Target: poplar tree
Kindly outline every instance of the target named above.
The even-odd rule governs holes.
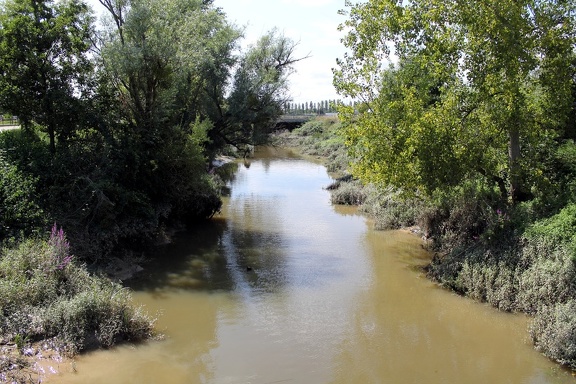
[[[334,70],[334,82],[340,94],[360,102],[357,115],[352,107],[339,109],[348,123],[346,133],[352,156],[358,160],[354,171],[365,180],[428,193],[454,185],[469,177],[480,177],[497,186],[503,195],[514,202],[529,198],[533,186],[546,180],[537,155],[541,148],[553,145],[554,139],[561,136],[571,110],[574,67],[575,27],[574,1],[488,0],[454,1],[426,0],[411,2],[399,2],[391,0],[372,0],[354,6],[348,1],[348,19],[340,28],[348,31],[342,42],[351,52],[338,60],[339,68]]]

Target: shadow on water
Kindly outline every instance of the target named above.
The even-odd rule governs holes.
[[[286,195],[300,190],[303,195],[302,203],[306,203],[310,194],[307,186],[290,177],[280,178],[271,182],[264,177],[258,189],[258,197],[253,196],[253,191],[238,187],[245,182],[246,172],[239,172],[240,168],[247,170],[248,166],[237,163],[227,163],[216,171],[230,190],[230,195],[235,189],[237,196],[224,206],[226,212],[185,232],[177,234],[171,243],[150,250],[143,272],[127,283],[135,291],[159,294],[167,290],[179,290],[204,292],[233,291],[251,295],[280,292],[290,283],[304,284],[301,282],[289,281],[290,270],[294,261],[289,249],[309,243],[308,233],[287,234],[284,214],[278,211],[278,207],[286,204]],[[274,161],[297,160],[293,152],[270,147],[257,149],[259,167],[263,168],[263,174],[268,174]],[[268,191],[269,184],[277,184],[281,186]],[[313,180],[318,176],[312,175]]]
[[[223,219],[217,218],[177,235],[172,243],[157,248],[151,251],[143,272],[127,283],[133,290],[138,291],[159,293],[167,289],[194,291],[231,291],[238,290],[255,294],[276,292],[281,289],[286,281],[284,243],[281,233],[273,231],[238,230],[233,228]]]

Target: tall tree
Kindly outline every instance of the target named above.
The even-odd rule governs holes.
[[[294,64],[307,57],[296,57],[295,52],[297,45],[294,41],[280,34],[276,30],[272,30],[260,38],[241,58],[232,85],[232,91],[228,100],[229,107],[222,122],[221,128],[217,133],[219,137],[229,144],[237,146],[250,145],[262,143],[270,127],[282,113],[282,106],[290,99],[288,78],[294,71]]]
[[[56,139],[65,142],[78,126],[82,103],[82,99],[88,97],[92,90],[90,81],[93,69],[89,54],[93,39],[93,20],[87,5],[79,0],[68,0],[56,2],[49,0],[8,0],[3,6],[0,12],[0,108],[20,117],[26,128],[31,122],[35,122],[47,130],[50,141],[50,149],[53,154],[56,150]]]
[[[352,107],[342,111],[351,124],[348,131],[349,141],[359,162],[357,170],[368,178],[407,187],[430,191],[454,183],[472,173],[480,174],[498,185],[514,201],[526,198],[530,188],[530,175],[537,174],[534,163],[530,164],[531,152],[555,135],[565,125],[570,105],[570,63],[574,55],[575,22],[573,1],[511,1],[481,0],[446,2],[435,0],[400,2],[389,0],[373,0],[350,7],[349,18],[341,28],[349,31],[342,42],[351,52],[339,60],[339,68],[334,71],[334,83],[341,94],[362,101],[361,116],[355,116]],[[380,65],[393,54],[399,65],[384,68]]]
[[[218,115],[218,109],[222,107],[228,78],[235,61],[232,52],[240,35],[239,31],[227,22],[224,14],[209,2],[198,0],[131,0],[99,0],[109,13],[111,27],[104,34],[100,57],[103,76],[109,80],[114,96],[118,101],[120,119],[113,123],[118,163],[126,165],[119,170],[124,186],[144,194],[152,203],[159,216],[177,217],[183,219],[204,216],[204,208],[210,213],[218,207],[206,178],[206,162],[203,151],[207,133],[211,128],[210,120]]]

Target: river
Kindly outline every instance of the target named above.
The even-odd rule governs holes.
[[[575,383],[573,376],[532,349],[528,339],[526,316],[502,313],[439,288],[424,276],[420,268],[430,258],[418,237],[402,231],[373,231],[367,219],[350,208],[332,206],[324,188],[332,181],[322,166],[295,156],[288,152],[267,148],[259,150],[250,164],[240,165],[230,185],[231,193],[224,201],[222,212],[210,222],[190,232],[179,235],[173,243],[159,248],[140,278],[131,283],[135,301],[143,305],[148,313],[158,314],[157,328],[165,334],[165,339],[140,345],[125,345],[106,351],[97,351],[79,356],[72,367],[61,367],[61,373],[50,378],[51,383],[248,383],[261,384],[284,383],[398,383]]]

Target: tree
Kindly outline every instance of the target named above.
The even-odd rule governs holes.
[[[119,175],[118,181],[128,190],[146,196],[139,202],[147,202],[160,220],[173,219],[185,220],[212,215],[220,204],[207,178],[204,146],[207,141],[207,133],[212,127],[211,121],[217,117],[222,106],[229,72],[235,62],[232,52],[241,33],[228,24],[223,14],[209,2],[197,0],[165,0],[161,1],[143,0],[101,0],[111,19],[111,28],[104,34],[100,58],[102,75],[109,83],[109,91],[118,102],[118,121],[111,121],[115,161]]]
[[[103,67],[114,77],[114,83],[124,102],[123,107],[131,125],[137,130],[152,136],[167,126],[178,125],[185,130],[197,117],[212,118],[217,113],[212,110],[221,108],[224,102],[224,95],[231,69],[235,63],[233,52],[241,32],[227,23],[224,15],[209,2],[197,0],[190,1],[100,0],[108,11],[115,27],[109,30],[102,49]]]
[[[46,129],[49,137],[51,153],[56,153],[56,139],[63,143],[73,134],[80,120],[83,99],[88,98],[92,90],[91,79],[93,69],[89,54],[93,39],[92,17],[87,5],[79,0],[68,0],[55,3],[49,0],[8,0],[0,11],[0,108],[18,116],[27,128],[33,121]]]
[[[570,104],[570,63],[574,54],[574,2],[539,1],[465,1],[445,2],[433,0],[400,3],[389,0],[373,0],[350,7],[349,18],[341,28],[349,30],[342,43],[351,51],[338,61],[340,67],[334,70],[334,82],[340,94],[361,101],[360,115],[355,117],[354,108],[341,108],[342,115],[349,123],[347,133],[353,154],[358,160],[356,171],[368,180],[394,184],[398,187],[428,192],[455,184],[467,177],[478,175],[499,186],[502,193],[515,201],[527,198],[539,168],[534,160],[537,148],[550,142],[566,124]],[[397,57],[397,66],[382,67],[382,62],[393,54]]]
[[[227,111],[216,127],[214,140],[219,139],[225,143],[240,147],[262,143],[271,126],[282,113],[282,107],[289,99],[288,77],[294,72],[294,64],[307,57],[298,58],[294,56],[297,44],[290,39],[279,34],[275,29],[260,38],[255,45],[251,46],[241,59],[233,80],[231,93],[227,101],[228,105]]]

